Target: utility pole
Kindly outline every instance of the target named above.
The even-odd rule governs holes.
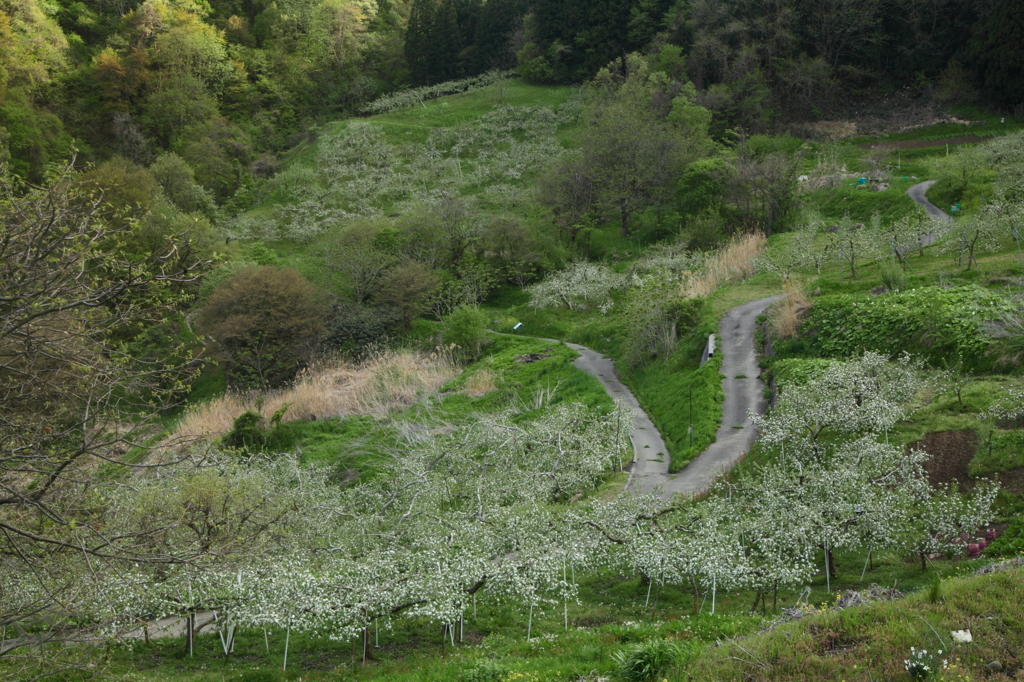
[[[688,429],[689,437],[689,447],[693,447],[693,434],[692,411],[692,386],[689,390],[689,431]]]

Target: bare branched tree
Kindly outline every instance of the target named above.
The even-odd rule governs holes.
[[[75,664],[71,652],[42,647],[48,641],[82,638],[81,628],[69,631],[67,617],[89,620],[79,609],[97,577],[122,561],[168,562],[176,558],[139,549],[133,538],[105,533],[103,514],[104,500],[94,487],[100,477],[116,477],[154,427],[153,416],[181,394],[193,365],[186,352],[168,352],[169,361],[148,358],[133,345],[141,333],[166,320],[188,296],[188,287],[204,264],[196,259],[182,263],[177,245],[188,235],[171,238],[146,260],[132,260],[122,248],[137,225],[109,211],[100,191],[88,191],[69,166],[43,187],[26,187],[0,175],[0,369],[0,623],[6,636],[0,644],[0,662],[16,656],[25,663],[4,670],[21,670],[27,680]],[[38,645],[30,656],[23,653],[29,645]]]

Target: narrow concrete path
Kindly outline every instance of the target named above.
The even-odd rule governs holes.
[[[763,414],[766,406],[754,345],[756,318],[774,302],[782,298],[782,294],[746,303],[728,311],[719,326],[718,353],[722,355],[723,388],[725,393],[722,423],[716,435],[716,442],[677,474],[668,474],[669,459],[667,447],[661,435],[634,395],[621,380],[611,359],[587,347],[572,343],[564,343],[581,355],[573,362],[575,366],[598,379],[612,399],[624,403],[633,413],[636,423],[631,435],[634,451],[634,465],[625,491],[655,494],[668,500],[677,494],[693,495],[707,490],[717,477],[729,469],[746,454],[756,437],[756,431],[748,416],[748,410]],[[540,338],[551,343],[562,343],[556,339]]]
[[[954,222],[953,217],[938,207],[928,200],[926,194],[928,189],[935,184],[936,180],[929,180],[914,185],[907,189],[906,193],[914,202],[923,207],[930,218],[943,224],[943,227],[934,232],[927,235],[922,239],[924,246],[928,246],[934,243],[936,238],[943,232],[946,226]]]
[[[661,495],[667,498],[676,494],[693,495],[706,491],[716,478],[733,467],[749,450],[758,435],[749,417],[749,412],[764,414],[767,405],[755,350],[756,319],[773,303],[785,296],[781,294],[752,301],[729,310],[722,319],[719,328],[718,352],[722,355],[722,383],[724,392],[723,417],[714,442],[701,454],[678,473],[669,477],[662,485]]]
[[[630,435],[634,450],[634,463],[625,491],[638,491],[653,494],[668,478],[669,455],[667,447],[660,433],[627,386],[622,382],[611,359],[598,352],[581,345],[565,342],[568,346],[580,354],[573,364],[580,369],[598,379],[612,399],[622,403],[632,411],[636,423]]]

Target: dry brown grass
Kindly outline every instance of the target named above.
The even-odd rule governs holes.
[[[795,335],[798,331],[803,314],[812,306],[811,301],[800,291],[800,283],[794,280],[789,280],[785,286],[787,297],[771,308],[768,315],[769,324],[774,337],[778,339],[788,339]]]
[[[495,375],[492,371],[484,369],[473,374],[466,380],[465,389],[466,395],[474,398],[481,397],[496,389]]]
[[[683,295],[692,298],[700,298],[708,296],[725,284],[742,281],[755,273],[755,260],[767,247],[767,239],[762,233],[752,233],[733,238],[727,245],[710,257],[702,269],[684,279],[681,287]]]
[[[211,438],[226,434],[233,426],[234,420],[247,410],[259,411],[267,419],[287,405],[282,421],[352,415],[375,415],[408,406],[439,389],[442,385],[457,375],[459,371],[449,353],[442,351],[429,354],[400,350],[383,352],[362,363],[353,363],[339,360],[323,363],[304,372],[290,388],[267,393],[230,393],[195,408],[187,413],[179,423],[175,436],[179,439]]]

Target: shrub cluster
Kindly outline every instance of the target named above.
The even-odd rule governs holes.
[[[870,349],[891,356],[906,351],[940,367],[949,358],[961,357],[966,371],[981,371],[990,368],[995,360],[988,353],[993,340],[985,331],[986,325],[1012,312],[1014,308],[1008,297],[973,285],[952,288],[926,287],[878,296],[840,295],[820,297],[807,315],[803,327],[805,332],[796,340],[779,344],[780,356],[811,353],[826,357],[849,357]]]

